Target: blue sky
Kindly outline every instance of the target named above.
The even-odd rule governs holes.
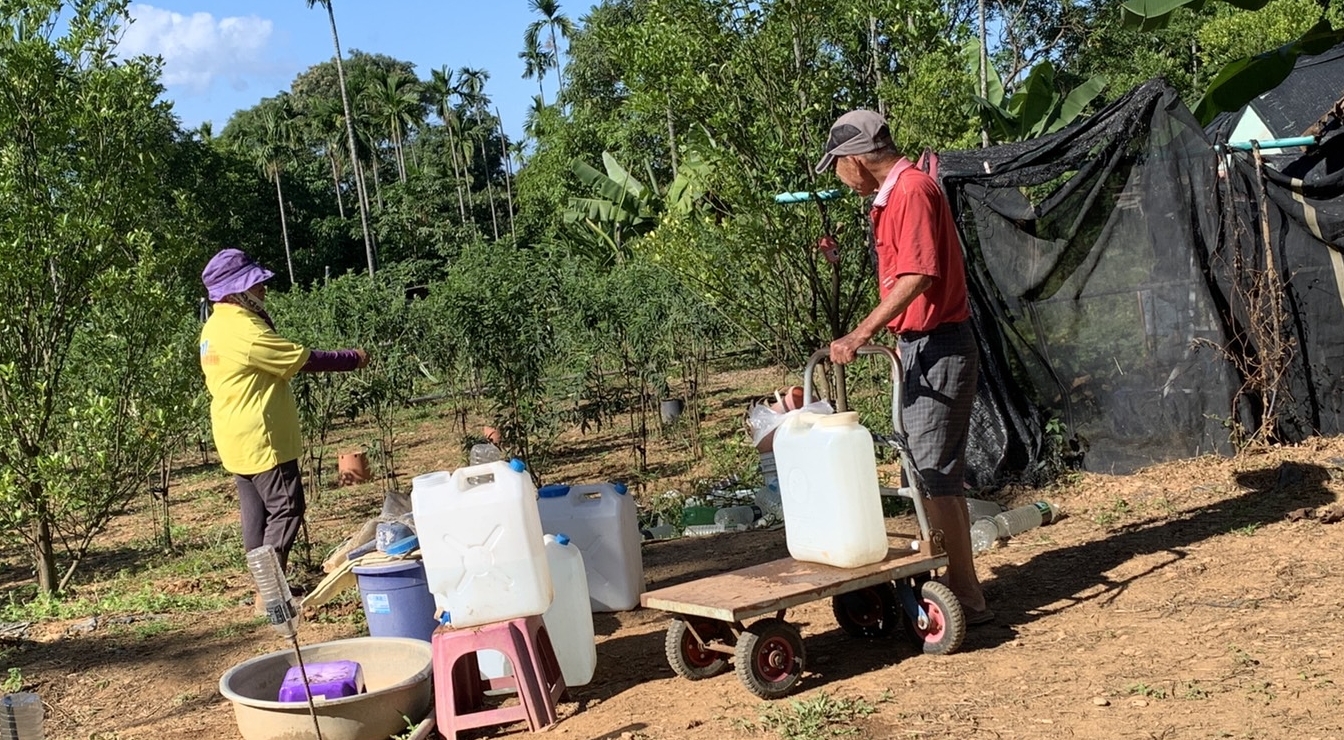
[[[120,52],[126,54],[146,53],[164,57],[164,85],[184,126],[193,127],[208,119],[219,133],[232,113],[287,88],[298,73],[334,55],[326,13],[320,6],[308,10],[305,0],[154,0],[129,6],[135,22],[125,31]],[[422,79],[441,65],[481,67],[492,73],[486,90],[499,108],[509,135],[519,136],[527,106],[537,90],[536,80],[522,80],[522,63],[517,57],[525,27],[535,18],[524,0],[336,0],[334,5],[343,53],[353,50],[382,53],[414,63]],[[591,0],[561,2],[561,10],[576,23],[592,5]],[[546,81],[547,101],[552,101],[556,84],[552,72]]]

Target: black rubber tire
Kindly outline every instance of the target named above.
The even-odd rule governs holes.
[[[921,647],[924,653],[934,655],[945,655],[956,651],[962,644],[966,631],[966,621],[960,602],[948,587],[937,581],[930,580],[921,585],[918,598],[921,606],[928,613],[931,623],[927,629],[922,629],[911,619],[904,619],[909,634],[917,646]]]
[[[858,638],[876,639],[890,637],[898,631],[903,620],[900,603],[894,585],[888,582],[860,590],[838,595],[832,598],[832,609],[838,625],[849,635]]]
[[[714,677],[727,671],[729,666],[726,653],[701,648],[695,636],[682,618],[673,618],[667,628],[665,640],[665,651],[668,662],[676,674],[691,681],[696,681]],[[713,639],[727,633],[726,625],[709,620],[696,620],[695,629],[706,640]]]
[[[766,618],[753,624],[739,636],[735,649],[734,663],[737,676],[750,692],[761,699],[771,700],[781,698],[793,690],[801,678],[806,662],[806,654],[801,635],[797,628],[780,619]]]

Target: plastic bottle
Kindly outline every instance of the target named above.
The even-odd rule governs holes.
[[[1006,538],[1014,536],[1045,524],[1052,523],[1056,518],[1059,511],[1051,504],[1043,500],[1035,503],[1015,508],[998,515],[994,518],[1002,537]]]
[[[714,520],[715,524],[722,525],[727,528],[742,527],[750,527],[762,514],[761,510],[754,506],[734,506],[718,510],[715,515]]]
[[[713,524],[717,511],[713,506],[697,505],[687,505],[682,512],[682,526],[704,526]]]
[[[969,516],[972,521],[996,516],[1004,511],[1004,507],[995,502],[972,498],[966,498]]]
[[[763,482],[762,486],[756,491],[755,500],[756,505],[776,519],[783,519],[783,509],[775,460],[774,452],[761,452],[760,457],[760,466]]]
[[[499,461],[503,460],[503,452],[495,445],[489,442],[473,445],[469,453],[469,465],[472,466],[482,465],[487,463]]]
[[[249,570],[253,576],[258,592],[258,597],[264,606],[266,615],[272,627],[283,637],[294,637],[297,633],[299,614],[287,582],[280,567],[278,556],[273,546],[263,545],[247,553],[246,558]]]
[[[39,694],[24,692],[4,695],[0,710],[0,740],[44,740],[44,709]]]
[[[975,521],[970,528],[971,546],[974,553],[984,552],[992,548],[1000,537],[999,527],[993,518],[982,518]]]
[[[684,527],[683,534],[688,537],[709,536],[730,531],[730,528],[720,524],[705,524],[703,525],[692,525]]]

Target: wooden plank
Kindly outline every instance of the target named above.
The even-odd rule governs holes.
[[[645,593],[641,597],[642,606],[678,614],[697,616],[728,622],[735,622],[931,570],[946,565],[946,557],[893,548],[882,562],[853,569],[844,569],[786,558],[759,565]]]

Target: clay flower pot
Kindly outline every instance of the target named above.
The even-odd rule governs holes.
[[[368,482],[371,478],[371,473],[367,455],[364,451],[345,453],[338,456],[338,485],[343,486],[357,485]]]

